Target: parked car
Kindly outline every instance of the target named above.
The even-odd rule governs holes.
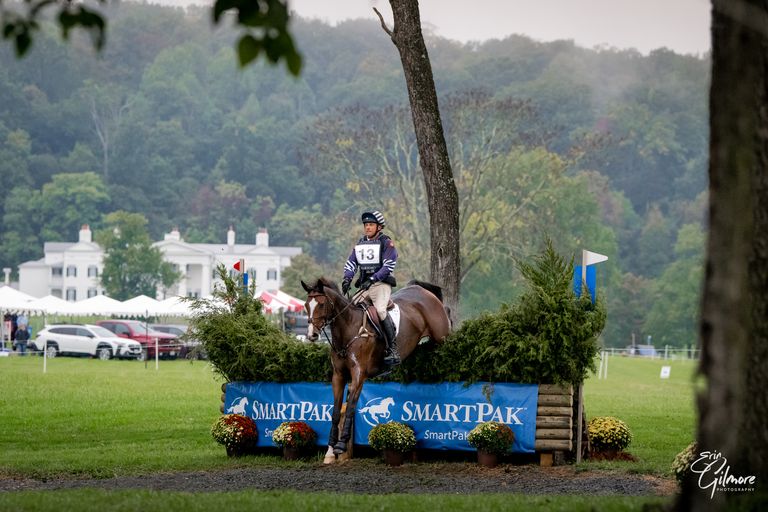
[[[284,315],[284,331],[295,336],[299,340],[305,341],[309,322],[306,313],[302,312],[286,312]]]
[[[107,360],[112,358],[131,359],[139,359],[142,354],[142,347],[138,342],[117,337],[114,333],[98,325],[80,324],[61,324],[57,325],[50,325],[39,331],[30,348],[35,351],[41,351],[46,350],[48,357],[55,357],[59,355],[80,355],[96,357],[102,360]]]
[[[177,359],[180,349],[180,345],[176,335],[170,334],[157,331],[149,327],[145,323],[135,320],[112,319],[98,321],[97,325],[101,326],[111,331],[121,338],[126,338],[134,340],[140,343],[144,350],[144,355],[148,358],[154,358],[156,344],[158,348],[158,354],[160,358],[169,359]]]
[[[172,334],[177,336],[181,344],[179,357],[187,359],[207,359],[207,355],[199,340],[189,339],[186,337],[189,326],[184,324],[150,324],[151,328],[161,332]]]

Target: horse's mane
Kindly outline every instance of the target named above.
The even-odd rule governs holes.
[[[332,280],[324,276],[319,277],[313,288],[321,288],[328,287],[333,289],[338,292],[340,292],[337,284]]]
[[[413,285],[419,286],[427,290],[435,295],[439,299],[442,304],[443,300],[443,296],[441,287],[428,282],[413,279],[407,283],[408,286]]]

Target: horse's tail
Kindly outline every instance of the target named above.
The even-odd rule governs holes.
[[[427,282],[413,279],[406,284],[409,285],[414,285],[419,286],[429,291],[435,295],[439,299],[442,304],[443,300],[442,287]]]

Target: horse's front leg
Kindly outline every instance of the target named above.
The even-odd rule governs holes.
[[[342,431],[338,441],[334,446],[334,453],[337,455],[346,452],[348,443],[350,442],[351,432],[357,405],[365,377],[357,367],[353,372],[349,385],[349,390],[345,414],[345,418]]]
[[[341,411],[345,385],[345,381],[341,371],[334,371],[332,378],[332,388],[334,397],[334,401],[332,415],[332,423],[328,443],[328,449],[324,458],[324,463],[330,463],[335,460],[334,447],[337,443],[339,438],[339,422],[341,415]]]

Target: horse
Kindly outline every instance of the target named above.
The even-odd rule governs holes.
[[[325,278],[320,278],[311,286],[301,281],[302,286],[308,294],[305,306],[309,319],[307,337],[309,341],[317,341],[320,333],[326,325],[330,327],[331,335],[332,387],[334,398],[331,428],[325,462],[332,462],[336,457],[347,451],[358,400],[365,380],[379,375],[390,369],[384,364],[385,346],[382,336],[379,342],[366,316],[365,309],[343,295],[335,283]],[[423,338],[428,337],[432,343],[442,343],[452,329],[448,313],[442,302],[442,292],[439,286],[414,280],[393,294],[390,299],[400,308],[400,322],[395,341],[401,360],[406,360]],[[343,428],[340,434],[339,429],[344,389],[349,384]]]

